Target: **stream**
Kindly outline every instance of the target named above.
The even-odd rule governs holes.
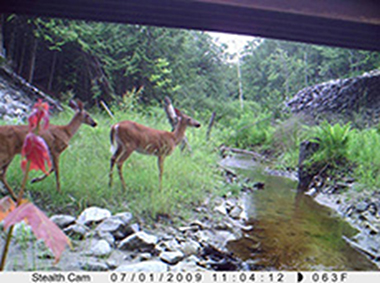
[[[227,248],[244,261],[250,261],[262,270],[273,268],[280,270],[320,270],[351,271],[378,270],[377,266],[359,252],[346,243],[342,236],[352,238],[357,232],[334,211],[315,202],[312,197],[304,194],[297,194],[297,182],[283,177],[271,176],[263,172],[262,168],[249,157],[237,154],[234,158],[224,158],[221,165],[231,168],[241,176],[265,184],[265,189],[243,193],[243,203],[247,218],[247,225],[253,226],[251,230],[245,232],[243,238],[228,243]]]

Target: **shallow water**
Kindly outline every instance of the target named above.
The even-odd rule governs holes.
[[[255,264],[261,268],[273,268],[283,270],[379,270],[376,266],[363,255],[352,248],[343,240],[342,236],[351,237],[358,232],[354,229],[332,210],[317,203],[310,197],[303,194],[298,194],[296,189],[297,183],[286,178],[282,177],[269,176],[260,172],[260,167],[247,157],[239,156],[224,162],[223,166],[231,167],[240,174],[256,182],[265,182],[265,189],[246,193],[243,200],[248,220],[248,224],[252,225],[253,229],[245,233],[244,238],[228,243],[228,249],[243,260],[253,259]]]

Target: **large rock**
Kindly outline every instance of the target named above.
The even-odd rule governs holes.
[[[316,165],[313,166],[305,164],[319,148],[319,144],[317,143],[306,140],[300,143],[300,149],[298,165],[298,179],[299,177],[298,190],[301,191],[307,191],[309,188],[309,186],[313,179],[320,170],[320,168]]]

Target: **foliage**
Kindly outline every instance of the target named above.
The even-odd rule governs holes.
[[[256,146],[262,146],[270,143],[272,136],[273,132],[273,128],[271,124],[272,115],[267,112],[255,112],[246,110],[237,117],[230,120],[230,125],[228,125],[228,130],[225,131],[225,141],[227,145],[235,146],[242,148],[248,148]]]
[[[331,125],[326,121],[324,121],[318,126],[316,126],[312,129],[311,134],[312,138],[311,141],[318,143],[319,147],[318,151],[314,154],[312,158],[313,162],[329,164],[334,166],[340,164],[348,159],[349,142],[351,134],[351,127],[350,123],[342,125],[338,123]]]
[[[355,164],[354,171],[354,176],[358,178],[358,182],[370,188],[380,187],[380,154],[378,149],[380,145],[380,136],[379,132],[375,129],[367,129],[359,131],[355,131],[350,140],[349,145],[349,159]]]

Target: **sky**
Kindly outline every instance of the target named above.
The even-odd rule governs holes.
[[[256,38],[253,36],[249,36],[241,35],[231,34],[216,32],[209,32],[210,35],[214,38],[215,42],[220,43],[226,43],[228,46],[228,51],[231,53],[237,53],[238,51],[242,51],[244,47],[247,42],[252,40]]]

